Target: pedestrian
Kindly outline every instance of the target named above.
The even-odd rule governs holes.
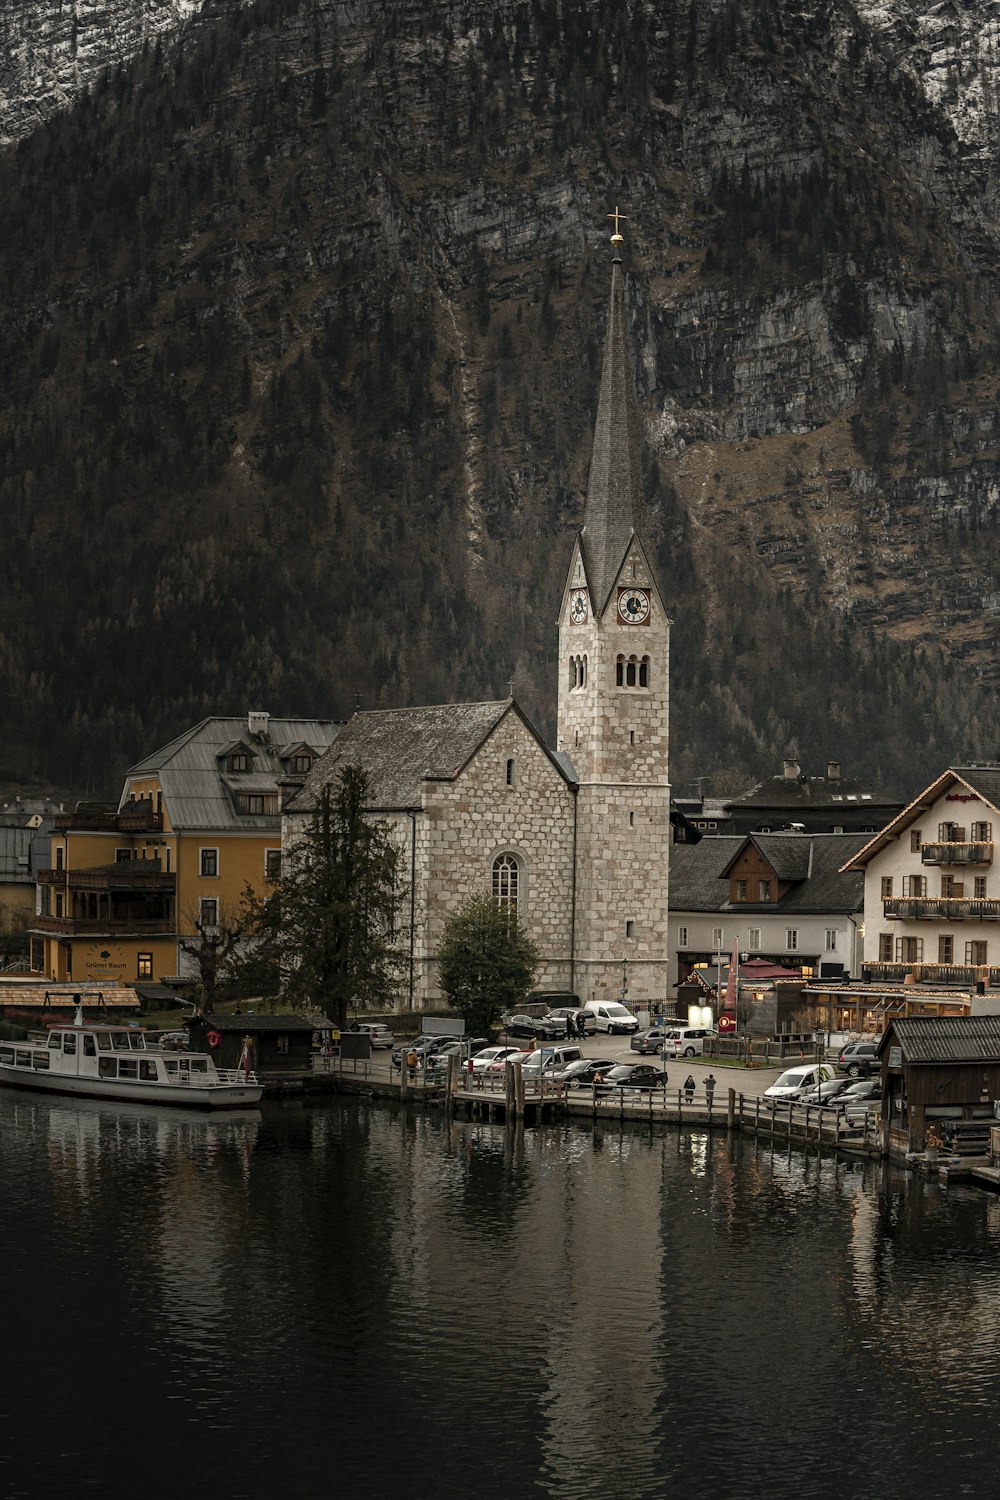
[[[704,1080],[704,1087],[708,1106],[711,1110],[716,1082],[713,1075],[709,1074]]]
[[[415,1050],[411,1048],[406,1057],[406,1063],[409,1080],[412,1084],[415,1080],[418,1061],[418,1056]]]
[[[693,1076],[689,1074],[685,1081],[683,1086],[686,1102],[690,1105],[693,1101],[696,1086]]]
[[[858,1075],[860,1079],[865,1080],[870,1079],[872,1072],[871,1066],[868,1060],[864,1058],[859,1067]]]
[[[580,1011],[577,1016],[577,1034],[580,1039],[586,1038],[586,1012]]]

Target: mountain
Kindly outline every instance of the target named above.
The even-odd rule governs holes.
[[[354,709],[515,693],[546,730],[555,719],[555,613],[586,484],[609,277],[607,213],[625,212],[628,294],[647,447],[648,527],[676,625],[672,653],[674,784],[709,771],[721,791],[777,769],[785,752],[912,791],[950,759],[994,755],[998,744],[997,413],[997,4],[824,3],[519,0],[503,4],[262,0],[200,9],[97,10],[87,73],[56,89],[7,70],[0,107],[0,366],[0,695],[0,774],[110,790],[126,763],[206,714],[249,709],[346,716]],[[81,12],[35,3],[31,26],[59,37]],[[0,37],[19,14],[0,0]]]

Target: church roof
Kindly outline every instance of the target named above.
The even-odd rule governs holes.
[[[331,784],[347,765],[359,765],[370,781],[370,806],[379,809],[418,808],[421,804],[421,784],[426,778],[449,779],[457,775],[512,706],[511,700],[356,713],[313,769],[301,791],[286,805],[295,812],[313,810],[323,789]]]
[[[639,417],[630,359],[623,276],[620,255],[616,249],[612,264],[612,282],[605,351],[581,543],[596,611],[604,609],[625,556],[640,509],[642,482]]]

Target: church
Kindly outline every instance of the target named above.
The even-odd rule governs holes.
[[[323,792],[347,765],[360,765],[370,778],[370,813],[387,821],[399,843],[407,886],[401,921],[407,947],[407,976],[395,1001],[398,1009],[421,1009],[440,1000],[436,955],[447,920],[467,897],[489,892],[500,906],[513,909],[540,952],[537,988],[575,993],[584,1001],[625,998],[636,1009],[653,1009],[668,998],[668,862],[671,836],[668,766],[669,621],[635,523],[641,509],[639,416],[630,359],[620,233],[612,243],[610,306],[584,521],[573,547],[559,609],[558,745],[548,747],[514,700],[355,713],[283,809],[283,845],[290,848]]]

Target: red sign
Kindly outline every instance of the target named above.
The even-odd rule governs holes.
[[[968,803],[974,801],[979,802],[980,797],[969,794],[960,794],[955,793],[951,794],[946,794],[945,801],[952,802]]]
[[[720,1034],[734,1033],[737,1029],[737,1019],[735,1014],[730,1011],[723,1011],[720,1015],[718,1021],[718,1030]]]

